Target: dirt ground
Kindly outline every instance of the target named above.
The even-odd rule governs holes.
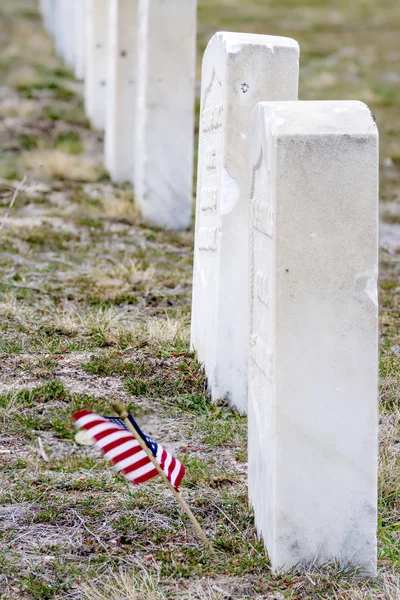
[[[181,598],[194,599],[400,599],[400,414],[399,410],[400,356],[399,310],[400,306],[400,6],[396,0],[356,0],[331,3],[326,0],[252,0],[199,0],[199,63],[207,41],[216,30],[246,31],[295,37],[302,51],[300,95],[301,99],[359,99],[368,103],[377,119],[381,140],[381,265],[380,288],[381,320],[380,397],[379,578],[371,582],[335,565],[272,577],[262,544],[257,540],[246,488],[246,419],[222,403],[210,405],[204,376],[188,347],[191,291],[193,231],[174,233],[148,227],[138,215],[130,187],[113,185],[102,167],[103,135],[91,130],[83,112],[82,87],[57,57],[39,19],[36,0],[0,0],[0,598],[6,600],[86,599],[111,600]],[[177,453],[188,468],[182,491],[217,550],[217,558],[211,560],[161,481],[134,488],[118,477],[93,449],[75,445],[71,414],[83,406],[106,413],[115,399],[126,403],[149,434]]]

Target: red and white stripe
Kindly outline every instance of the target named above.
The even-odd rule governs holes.
[[[87,410],[81,410],[73,415],[76,426],[89,432],[91,436],[95,441],[95,446],[102,451],[105,457],[113,463],[117,471],[121,472],[132,483],[138,484],[148,481],[159,474],[139,443],[130,431],[103,417]],[[155,458],[174,487],[178,489],[185,473],[185,467],[170,453],[157,443],[157,452]]]
[[[76,426],[89,432],[95,441],[95,446],[102,451],[105,457],[111,461],[115,467],[117,471],[121,472],[129,481],[135,484],[143,483],[157,476],[159,473],[138,442],[131,432],[120,427],[101,416],[86,410],[81,410],[73,415]]]
[[[167,451],[159,444],[158,445],[156,459],[167,476],[169,480],[177,490],[184,476],[185,472],[185,467],[171,454]]]

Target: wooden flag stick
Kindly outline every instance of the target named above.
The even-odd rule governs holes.
[[[190,519],[196,531],[202,540],[205,546],[211,555],[215,556],[216,554],[214,549],[185,500],[172,484],[156,459],[142,438],[133,426],[128,417],[128,412],[122,403],[117,402],[112,405],[113,409],[124,422],[141,446],[163,479],[165,483]]]

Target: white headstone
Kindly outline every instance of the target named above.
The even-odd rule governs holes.
[[[75,60],[76,43],[75,38],[76,33],[75,22],[75,4],[76,0],[62,0],[63,6],[63,17],[64,39],[63,56],[67,66],[74,70]]]
[[[249,317],[248,286],[249,275],[248,258],[248,134],[253,108],[261,100],[297,100],[298,82],[299,48],[297,42],[288,38],[236,33],[217,33],[209,43],[203,59],[197,200],[191,341],[200,361],[204,363],[212,398],[227,397],[241,411],[247,410],[248,376],[248,321]]]
[[[51,33],[51,4],[52,0],[40,0],[39,6],[42,19],[43,19],[44,25],[47,31]]]
[[[74,4],[73,8],[74,12],[75,42],[74,63],[75,75],[78,80],[83,80],[85,73],[86,51],[86,20],[87,16],[86,5],[86,0],[74,0]]]
[[[109,41],[110,55],[108,67],[108,82],[105,135],[105,163],[112,180],[118,182],[132,181],[134,173],[134,146],[137,86],[136,76],[137,62],[137,22],[138,0],[111,0],[111,7],[109,26]]]
[[[358,567],[363,573],[375,575],[376,569],[377,470],[377,364],[378,304],[377,299],[378,249],[378,139],[376,126],[369,109],[360,102],[338,102],[261,103],[255,110],[251,134],[251,239],[250,243],[251,301],[249,388],[249,491],[258,531],[263,537],[274,570],[335,560]]]
[[[176,229],[186,229],[191,223],[192,207],[195,84],[196,23],[196,10],[197,0],[140,0],[139,7],[138,102],[136,124],[135,174],[134,179],[135,197],[145,219],[153,225]]]
[[[56,4],[56,0],[46,0],[46,15],[47,13],[46,26],[48,31],[54,38],[55,34],[55,26]]]
[[[85,86],[85,105],[86,113],[93,127],[100,130],[104,128],[105,122],[106,96],[108,55],[108,34],[109,0],[87,0],[86,7],[86,63]]]
[[[39,0],[39,9],[42,19],[44,19],[45,20],[47,16],[48,0]]]
[[[56,51],[59,56],[64,57],[65,45],[65,26],[63,14],[64,10],[64,0],[54,0],[54,35],[55,45]]]

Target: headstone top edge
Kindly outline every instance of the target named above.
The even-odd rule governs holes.
[[[287,135],[328,134],[338,135],[343,134],[358,135],[377,135],[378,131],[375,121],[370,109],[365,103],[355,100],[346,100],[342,101],[299,101],[261,102],[255,108],[253,114],[253,121],[262,118],[268,120],[275,134],[281,136]]]
[[[235,53],[241,50],[243,46],[260,46],[269,47],[272,51],[276,48],[282,48],[295,49],[298,53],[300,50],[299,45],[297,41],[291,38],[279,36],[246,33],[240,32],[229,32],[221,31],[215,33],[209,41],[209,45],[213,44],[216,41],[223,43],[227,51],[231,53]]]

